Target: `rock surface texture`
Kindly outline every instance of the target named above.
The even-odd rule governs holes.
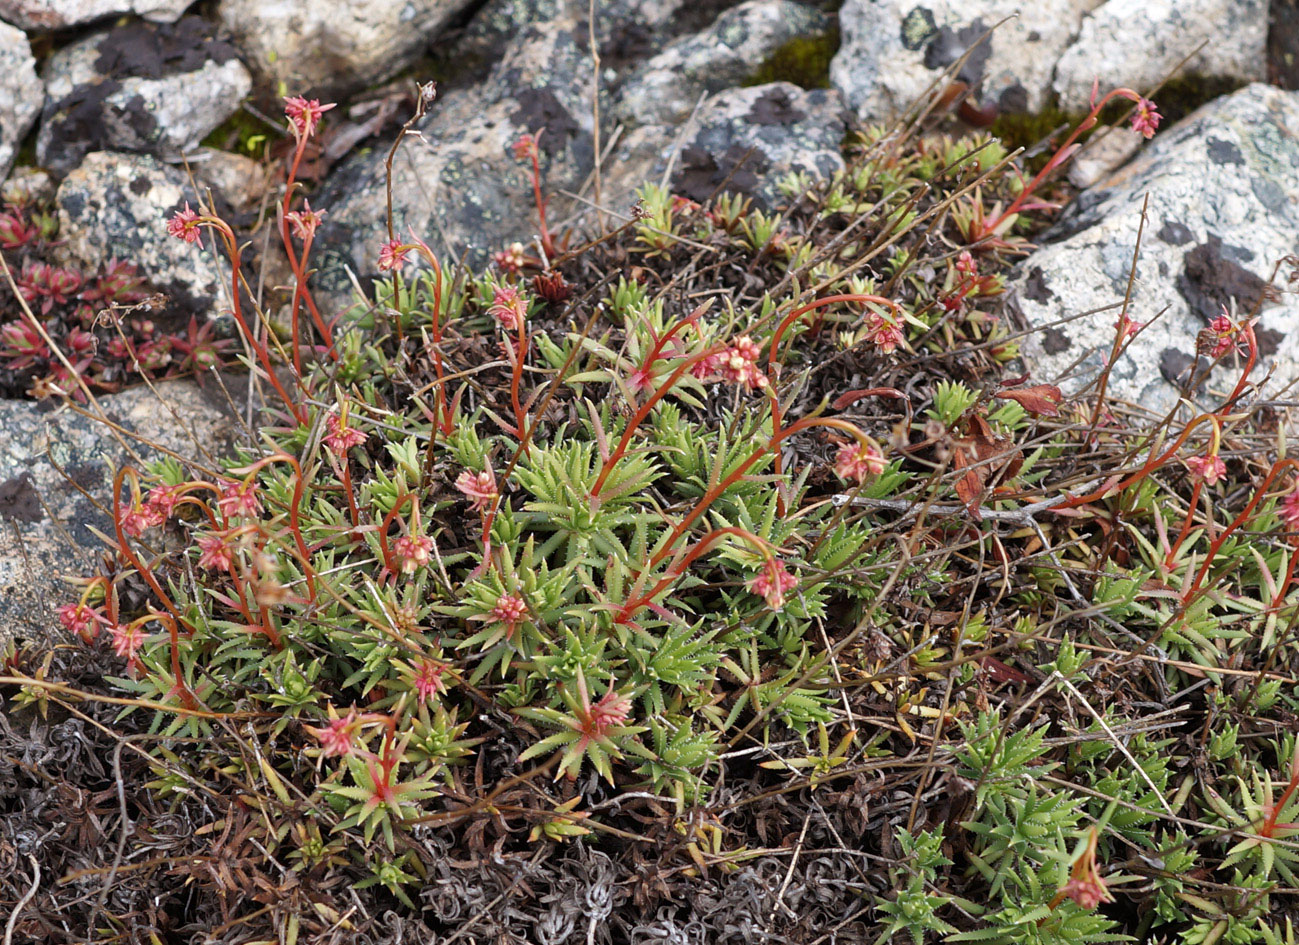
[[[1085,109],[1095,77],[1100,76],[1107,87],[1125,85],[1143,92],[1158,85],[1189,55],[1183,71],[1192,75],[1224,77],[1243,82],[1266,79],[1265,49],[1268,29],[1268,3],[1264,0],[1109,0],[1084,17],[1078,37],[1059,60],[1053,85],[1064,107]]]
[[[156,22],[174,22],[195,0],[0,0],[0,18],[25,30],[58,30],[89,23],[122,14],[133,14]]]
[[[19,145],[40,112],[45,93],[36,72],[36,64],[24,32],[0,22],[0,181],[4,178],[13,163]]]
[[[614,210],[627,210],[633,191],[646,181],[658,182],[669,169],[672,191],[701,202],[720,192],[737,192],[755,198],[758,206],[771,207],[782,199],[776,186],[784,175],[798,171],[812,179],[828,177],[844,166],[840,147],[847,130],[841,102],[833,90],[803,90],[787,82],[726,91],[708,98],[684,129],[673,125],[649,125],[630,133],[612,162],[603,195]]]
[[[413,229],[438,250],[478,264],[510,240],[524,239],[537,228],[529,164],[515,157],[513,146],[523,134],[540,134],[541,165],[546,192],[579,191],[594,165],[593,128],[586,76],[582,72],[584,34],[572,20],[527,29],[512,54],[503,58],[486,81],[469,91],[453,93],[435,104],[419,135],[406,138],[393,164],[394,227],[404,235]],[[379,247],[387,238],[385,191],[386,147],[353,158],[338,170],[318,200],[330,211],[320,235],[321,286],[327,290],[347,292],[346,266],[364,275],[373,271]]]
[[[53,610],[78,594],[63,578],[78,577],[91,570],[105,546],[94,530],[111,535],[111,487],[115,467],[138,463],[127,450],[127,443],[145,462],[161,457],[128,435],[116,440],[102,423],[71,410],[32,402],[0,401],[0,508],[0,645],[15,637],[48,638],[56,623]],[[171,450],[194,456],[210,455],[228,445],[235,427],[217,401],[188,381],[170,381],[157,386],[164,400],[143,386],[98,401],[108,419],[132,433],[141,434]]]
[[[828,18],[820,11],[786,0],[750,0],[721,14],[711,27],[698,34],[674,42],[635,71],[622,86],[615,109],[615,117],[632,125],[681,122],[689,117],[704,93],[715,93],[743,84],[753,76],[756,67],[790,40],[805,34],[823,32],[829,28]]]
[[[831,80],[858,117],[867,122],[885,120],[907,109],[988,30],[1008,17],[987,42],[975,49],[956,77],[979,91],[983,100],[1008,111],[1035,111],[1043,105],[1053,80],[1055,63],[1078,34],[1084,15],[1101,4],[1099,0],[1041,0],[1029,4],[1019,0],[847,0],[840,11],[843,44],[831,67]]]
[[[158,288],[195,311],[222,303],[224,260],[218,265],[209,234],[204,237],[203,248],[168,236],[165,220],[188,201],[197,207],[197,200],[183,173],[148,156],[114,152],[94,152],[62,182],[56,196],[60,229],[66,240],[65,250],[71,259],[89,268],[111,258],[134,261]]]
[[[1150,197],[1131,304],[1131,318],[1150,323],[1112,369],[1109,393],[1161,413],[1175,403],[1188,368],[1196,364],[1196,336],[1225,306],[1244,316],[1258,304],[1264,284],[1281,258],[1299,251],[1299,94],[1257,84],[1210,103],[1178,125],[1161,133],[1129,167],[1077,201],[1043,241],[1048,244],[1025,260],[1008,302],[1032,328],[1123,301],[1145,198]],[[1061,381],[1066,390],[1077,391],[1098,378],[1114,342],[1117,307],[1046,328],[1026,338],[1024,361],[1037,381]],[[1299,298],[1286,293],[1278,303],[1263,302],[1258,333],[1263,356],[1255,380],[1274,366],[1280,384],[1299,378]],[[1231,389],[1239,375],[1237,362],[1229,356],[1194,394],[1208,396]]]
[[[831,69],[832,82],[862,121],[881,121],[896,116],[912,104],[989,29],[1001,23],[987,42],[975,48],[955,77],[974,89],[981,104],[1012,112],[1035,112],[1054,99],[1068,110],[1085,109],[1096,77],[1105,89],[1125,85],[1144,92],[1161,83],[1189,56],[1181,74],[1214,77],[1242,84],[1266,78],[1267,0],[1037,0],[847,0],[839,13],[844,41]]]
[[[389,78],[412,63],[443,26],[467,4],[467,0],[371,0],[365,3],[311,0],[222,0],[217,10],[221,21],[234,37],[262,85],[274,95],[281,82],[290,94],[337,96]]]
[[[212,38],[210,26],[198,17],[188,17],[173,25],[159,27],[140,23],[90,36],[56,52],[43,69],[47,101],[37,142],[37,157],[42,165],[58,173],[68,173],[88,152],[105,148],[146,152],[173,159],[194,149],[202,138],[228,118],[251,89],[251,78],[231,44]]]

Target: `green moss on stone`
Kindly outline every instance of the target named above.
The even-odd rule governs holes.
[[[748,85],[760,85],[778,81],[786,81],[807,89],[828,88],[830,64],[840,45],[840,33],[836,27],[824,33],[797,37],[786,42],[755,70]]]
[[[260,154],[268,137],[275,134],[266,122],[242,107],[207,135],[202,142],[204,146],[248,156],[256,156]]]
[[[1053,94],[1040,110],[1034,113],[1001,113],[988,129],[1012,150],[1021,147],[1029,149],[1053,133],[1061,140],[1086,116],[1086,110],[1070,111],[1061,108]],[[1239,80],[1226,77],[1187,75],[1170,79],[1153,96],[1162,117],[1161,128],[1167,128],[1207,102],[1236,90],[1243,85]],[[1079,142],[1085,142],[1091,134],[1119,121],[1131,105],[1127,100],[1115,100],[1101,112],[1097,127],[1080,135]],[[1027,165],[1034,173],[1044,165],[1052,153],[1049,148],[1029,158]]]

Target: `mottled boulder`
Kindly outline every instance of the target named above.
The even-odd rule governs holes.
[[[225,258],[214,255],[213,235],[204,233],[202,248],[167,235],[166,220],[187,201],[197,209],[197,200],[183,173],[146,155],[95,151],[64,179],[58,190],[56,200],[64,253],[83,267],[92,268],[113,257],[134,262],[152,283],[181,304],[198,312],[220,303],[228,289]]]
[[[840,11],[842,45],[831,66],[831,82],[863,122],[886,121],[907,109],[987,30],[1012,15],[967,61],[958,77],[977,90],[983,102],[994,104],[1004,111],[1037,111],[1050,90],[1056,61],[1076,37],[1084,14],[1099,5],[1100,0],[936,0],[846,0]]]
[[[1128,86],[1144,92],[1165,79],[1187,56],[1200,47],[1182,68],[1188,74],[1229,78],[1243,82],[1266,79],[1266,46],[1268,31],[1268,0],[1109,0],[1083,18],[1078,37],[1058,61],[1053,85],[1063,105],[1072,108],[1086,107],[1095,77],[1099,76],[1104,87]]]
[[[419,136],[405,139],[393,165],[393,220],[400,234],[413,230],[446,256],[480,264],[507,242],[529,239],[538,227],[530,177],[531,164],[516,159],[512,147],[522,134],[541,131],[540,150],[545,192],[578,191],[593,166],[593,126],[578,29],[572,20],[527,30],[486,81],[472,89],[454,93],[436,103]],[[328,211],[314,258],[320,268],[317,284],[336,300],[346,295],[349,285],[346,266],[363,276],[375,273],[378,249],[387,238],[385,188],[386,145],[352,158],[335,172],[312,204]],[[563,216],[565,200],[554,197],[549,212],[552,221]]]
[[[574,21],[580,33],[589,34],[590,3],[586,0],[489,0],[475,14],[464,30],[441,47],[435,46],[434,53],[454,63],[456,72],[453,82],[462,84],[485,76],[525,29],[557,22]],[[601,0],[596,7],[595,36],[603,67],[603,83],[614,86],[625,76],[624,64],[652,55],[680,30],[681,12],[687,5],[686,0]]]
[[[616,99],[615,118],[631,125],[680,122],[688,117],[704,93],[712,94],[743,84],[753,76],[757,67],[782,46],[798,36],[827,31],[830,22],[823,12],[786,0],[751,0],[724,12],[710,27],[695,35],[675,41],[635,70],[623,85]]]
[[[187,156],[188,163],[200,184],[211,189],[237,213],[251,212],[262,198],[270,182],[271,175],[263,163],[252,158],[212,148],[202,147]]]
[[[60,30],[123,14],[133,14],[156,22],[172,22],[179,18],[195,0],[0,0],[0,18],[25,30]]]
[[[44,91],[36,72],[35,62],[27,38],[23,32],[4,23],[0,23],[0,180],[4,179],[12,164],[19,146],[40,112],[44,97]]]
[[[369,0],[365,3],[330,0],[221,0],[217,12],[221,21],[235,39],[264,89],[274,94],[282,83],[288,94],[337,97],[392,77],[416,60],[439,31],[468,4],[469,0]]]
[[[187,17],[173,25],[158,26],[137,22],[84,38],[54,53],[43,70],[47,101],[37,142],[37,157],[42,165],[60,174],[72,170],[88,152],[105,148],[146,152],[172,160],[195,148],[203,138],[235,112],[251,88],[251,78],[233,46],[214,37],[210,25],[198,17]]]
[[[840,151],[847,127],[841,102],[834,90],[804,90],[784,82],[721,92],[704,101],[694,121],[683,130],[673,125],[650,125],[634,130],[625,140],[606,170],[605,203],[614,210],[625,210],[632,192],[647,180],[657,182],[670,165],[672,191],[702,202],[722,191],[743,193],[754,198],[758,206],[769,207],[782,201],[776,185],[789,172],[801,172],[814,179],[831,176],[845,165]]]
[[[0,401],[0,516],[0,645],[16,636],[40,641],[58,640],[61,632],[53,610],[78,595],[64,580],[90,574],[105,546],[93,529],[111,535],[111,484],[116,466],[138,463],[105,424],[49,402]],[[186,380],[157,383],[160,399],[145,386],[98,399],[108,420],[184,455],[209,456],[220,452],[232,437],[235,426],[216,398]],[[147,462],[161,456],[126,434],[121,438]]]
[[[1083,194],[1041,242],[1046,244],[1023,262],[1007,296],[1011,311],[1030,328],[1121,302],[1127,286],[1144,198],[1149,194],[1149,210],[1141,246],[1131,310],[1135,322],[1152,322],[1116,364],[1109,380],[1109,394],[1161,412],[1175,404],[1186,369],[1196,363],[1196,335],[1227,305],[1245,314],[1254,307],[1277,262],[1299,248],[1299,95],[1258,84],[1210,103],[1174,127],[1161,132],[1133,162],[1098,189]],[[1058,382],[1069,391],[1078,391],[1094,381],[1103,369],[1115,336],[1116,309],[1042,328],[1024,340],[1024,362],[1036,380]],[[1274,367],[1278,387],[1299,379],[1299,298],[1288,292],[1278,304],[1264,303],[1258,332],[1264,356],[1255,377]],[[1239,366],[1229,358],[1194,396],[1229,391],[1238,378]]]

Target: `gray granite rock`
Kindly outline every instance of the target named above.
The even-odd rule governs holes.
[[[255,209],[270,185],[271,174],[262,162],[249,157],[212,148],[202,147],[188,155],[188,163],[200,184],[211,189],[237,213],[249,212]]]
[[[1161,132],[1139,157],[1098,189],[1085,193],[1041,241],[1046,244],[1021,263],[1007,302],[1027,326],[1040,326],[1122,301],[1127,284],[1144,198],[1149,194],[1149,209],[1138,264],[1130,317],[1146,323],[1163,310],[1114,366],[1109,383],[1110,394],[1162,413],[1176,402],[1179,393],[1172,383],[1196,359],[1196,336],[1226,305],[1250,312],[1277,262],[1299,248],[1299,95],[1257,83],[1207,105],[1177,125]],[[1102,370],[1114,340],[1117,311],[1113,310],[1046,327],[1025,339],[1023,359],[1037,381],[1058,382],[1071,393],[1093,382]],[[1299,379],[1299,298],[1287,292],[1280,303],[1264,305],[1258,332],[1264,356],[1255,377],[1274,366],[1278,386]],[[1201,393],[1209,399],[1236,384],[1238,367],[1227,362],[1216,369]]]
[[[13,163],[18,148],[40,112],[44,97],[44,92],[36,73],[35,63],[27,38],[23,32],[4,23],[0,23],[0,180],[4,179]]]
[[[232,45],[214,38],[209,24],[197,17],[188,17],[173,25],[156,26],[138,22],[86,37],[56,52],[42,69],[47,102],[37,142],[37,157],[42,165],[60,174],[72,170],[88,152],[105,148],[146,152],[172,160],[195,148],[204,137],[234,113],[251,89],[251,78]]]
[[[115,15],[132,14],[157,22],[174,22],[195,0],[0,0],[0,18],[26,30],[58,30],[89,23]]]
[[[722,13],[710,27],[697,34],[675,41],[635,70],[617,94],[614,117],[630,125],[680,122],[688,117],[704,93],[715,93],[746,83],[760,64],[793,38],[826,31],[830,22],[823,12],[787,0],[750,0]]]
[[[647,180],[658,181],[671,162],[671,185],[673,192],[702,202],[720,191],[738,192],[754,197],[758,206],[769,207],[782,201],[776,185],[789,172],[803,172],[813,179],[831,176],[845,165],[840,151],[847,127],[841,102],[834,90],[804,90],[789,83],[781,82],[727,91],[709,97],[684,132],[675,125],[647,125],[630,133],[608,165],[605,187],[606,205],[625,211],[631,192]]]
[[[417,59],[428,43],[470,0],[300,0],[296,2],[267,2],[263,0],[221,0],[216,13],[245,54],[245,59],[264,89],[276,95],[282,83],[285,94],[337,97],[394,76]]]
[[[47,172],[35,167],[23,167],[14,169],[0,187],[0,201],[12,204],[25,205],[35,203],[46,203],[53,198],[55,191],[55,182]]]
[[[1051,88],[1056,62],[1078,33],[1084,13],[1100,5],[1101,0],[917,0],[846,0],[840,11],[842,45],[831,66],[831,82],[863,122],[885,121],[903,112],[990,27],[1011,16],[969,59],[958,77],[979,91],[982,101],[1008,111],[1036,111]]]
[[[62,631],[53,613],[56,607],[76,598],[77,592],[64,580],[91,574],[105,546],[92,529],[111,535],[111,519],[102,509],[111,507],[111,486],[115,468],[135,461],[105,425],[61,406],[25,401],[0,400],[0,499],[0,645],[15,637],[44,641],[58,638]],[[186,380],[157,383],[160,399],[144,386],[98,399],[108,419],[184,455],[208,456],[220,452],[233,435],[234,425],[215,397]],[[129,437],[124,438],[147,462],[160,456]]]
[[[223,303],[228,286],[225,259],[215,257],[212,233],[204,232],[202,248],[167,235],[166,220],[187,201],[197,210],[198,202],[183,173],[147,155],[95,151],[64,179],[55,195],[64,253],[83,267],[93,268],[112,257],[132,261],[159,288],[187,307],[198,311]]]
[[[579,189],[593,166],[593,126],[583,65],[586,61],[575,22],[528,28],[483,84],[437,101],[418,137],[407,137],[393,165],[394,223],[403,237],[412,228],[441,253],[478,265],[509,241],[527,241],[537,226],[529,164],[515,158],[512,147],[522,134],[541,131],[540,150],[545,193]],[[355,157],[336,170],[312,204],[329,212],[317,240],[318,285],[336,298],[348,291],[347,266],[362,276],[375,273],[379,247],[387,240],[384,165],[388,150],[386,145]],[[563,215],[564,200],[555,196],[548,211],[552,222]]]
[[[580,33],[589,33],[590,0],[489,0],[476,14],[463,32],[455,37],[444,52],[468,79],[481,78],[502,57],[520,34],[529,27],[544,27],[551,22],[574,21]],[[607,85],[615,85],[626,75],[625,64],[652,55],[680,30],[681,12],[687,8],[687,0],[597,0],[595,33]]]
[[[1053,84],[1062,104],[1073,109],[1087,105],[1094,78],[1099,76],[1104,87],[1127,86],[1143,91],[1154,87],[1202,43],[1203,47],[1183,66],[1184,73],[1230,78],[1244,82],[1266,79],[1268,0],[1109,0],[1083,18],[1079,35],[1059,60]]]

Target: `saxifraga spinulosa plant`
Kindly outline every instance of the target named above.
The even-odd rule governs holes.
[[[1240,540],[1299,522],[1284,456],[1257,470],[1230,453],[1257,348],[1252,316],[1227,312],[1210,329],[1214,363],[1244,359],[1237,389],[1163,441],[1123,429],[1103,403],[1068,405],[1054,386],[996,379],[1017,352],[1014,333],[989,311],[1050,175],[1074,153],[1074,133],[1037,177],[1025,182],[995,139],[863,131],[846,169],[820,185],[791,174],[778,212],[725,193],[702,205],[647,186],[633,220],[589,246],[548,229],[540,139],[528,135],[514,151],[530,170],[541,233],[534,251],[514,243],[482,274],[446,267],[420,233],[389,233],[371,301],[335,318],[309,292],[311,246],[325,213],[297,200],[295,168],[329,105],[290,98],[286,111],[297,148],[275,223],[296,280],[286,339],[242,303],[239,237],[218,217],[185,208],[168,225],[183,240],[219,236],[232,265],[232,296],[248,369],[272,389],[260,436],[214,476],[172,460],[118,474],[113,568],[60,611],[64,624],[89,644],[106,639],[125,667],[112,681],[161,736],[203,742],[187,760],[160,740],[157,790],[178,797],[213,770],[241,780],[283,827],[266,838],[307,874],[349,862],[405,904],[423,873],[417,830],[496,817],[516,843],[626,840],[599,799],[633,793],[669,820],[699,870],[737,854],[707,814],[719,773],[749,752],[771,776],[814,792],[915,749],[966,785],[968,809],[951,823],[928,822],[918,799],[891,841],[915,863],[873,898],[880,939],[1039,942],[1115,941],[1108,905],[1128,895],[1156,925],[1182,921],[1193,941],[1266,934],[1267,882],[1292,880],[1295,790],[1292,740],[1266,753],[1289,781],[1244,768],[1216,787],[1185,785],[1148,733],[1115,748],[1108,708],[1053,736],[990,704],[984,687],[1040,678],[1053,698],[1072,699],[1119,624],[1173,680],[1227,678],[1228,659],[1260,668],[1253,690],[1215,695],[1235,711],[1284,699],[1272,678],[1295,661],[1292,543]],[[1227,920],[1185,887],[1189,865],[1215,848],[1233,888],[1258,888]],[[723,275],[688,298],[654,276],[710,257],[743,259],[761,288],[744,290]],[[1048,539],[1062,523],[1085,533],[1118,507],[1131,523],[1120,554]],[[1055,600],[1095,608],[1100,637],[1059,633],[1044,607]],[[1074,456],[1104,446],[1142,458],[1120,468],[1079,471]],[[1153,134],[1159,113],[1138,93],[1120,89],[1096,104],[1083,126],[1115,95],[1135,102],[1134,130]],[[852,693],[873,692],[889,706],[886,728],[857,718]],[[638,262],[639,278],[586,264],[611,245]],[[1003,583],[961,579],[964,560],[996,561]],[[1112,363],[1141,328],[1124,310],[1117,321]],[[1203,796],[1201,827],[1160,819]],[[1249,484],[1236,506],[1214,502],[1227,480]],[[1142,881],[1133,848],[1167,866]],[[957,877],[985,899],[941,893]],[[1075,601],[1069,573],[1096,575]],[[991,616],[1002,598],[1014,601],[1013,621]],[[927,624],[917,610],[965,617]]]

